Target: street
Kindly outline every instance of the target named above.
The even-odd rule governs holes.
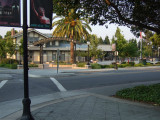
[[[52,77],[29,77],[29,83],[30,97],[54,93],[62,91],[83,90],[83,91],[97,93],[101,93],[105,95],[109,89],[104,90],[106,86],[107,87],[115,85],[128,84],[128,83],[132,84],[137,83],[143,84],[143,82],[159,82],[160,80],[160,73],[159,75],[160,70],[158,67],[157,69],[153,69],[135,70],[120,70],[116,71],[114,70],[110,71],[94,72],[87,71],[89,72],[77,72],[73,74],[67,74],[59,76],[60,75],[56,75]],[[23,97],[23,74],[18,74],[14,73],[16,74],[12,74],[12,79],[8,79],[3,85],[0,89],[0,102],[8,101],[18,99],[22,99]],[[101,92],[100,88],[103,88],[103,93]],[[1,80],[0,83],[3,84],[1,83],[5,80]]]

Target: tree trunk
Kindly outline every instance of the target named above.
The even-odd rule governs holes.
[[[70,57],[71,57],[70,61],[73,65],[74,63],[74,42],[72,40],[70,43]]]

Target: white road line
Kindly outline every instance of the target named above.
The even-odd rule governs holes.
[[[0,82],[0,88],[4,87],[2,86],[5,85],[5,83],[9,80],[2,80],[4,81]]]
[[[50,78],[58,88],[60,91],[67,91],[55,78],[51,78],[50,76]]]

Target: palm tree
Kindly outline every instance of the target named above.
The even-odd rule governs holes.
[[[88,21],[83,19],[81,19],[78,17],[77,16],[73,9],[69,10],[68,16],[64,17],[61,17],[61,19],[54,22],[53,22],[52,26],[54,27],[56,26],[55,30],[53,32],[53,36],[60,37],[67,37],[71,39],[70,44],[70,51],[71,61],[70,61],[73,65],[74,61],[74,41],[76,40],[80,40],[80,38],[87,39],[87,37],[89,34],[87,30],[92,31],[89,25],[88,26]],[[57,18],[58,17],[60,16],[55,16],[53,19],[53,20]]]

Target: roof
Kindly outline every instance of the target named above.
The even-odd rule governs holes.
[[[47,35],[48,34],[44,34],[40,32],[33,28],[29,28],[31,29],[28,29],[28,33],[33,32],[35,32],[40,35],[46,38],[49,38],[49,34]],[[12,37],[15,38],[21,36],[23,36],[23,31],[21,31],[17,33]]]

